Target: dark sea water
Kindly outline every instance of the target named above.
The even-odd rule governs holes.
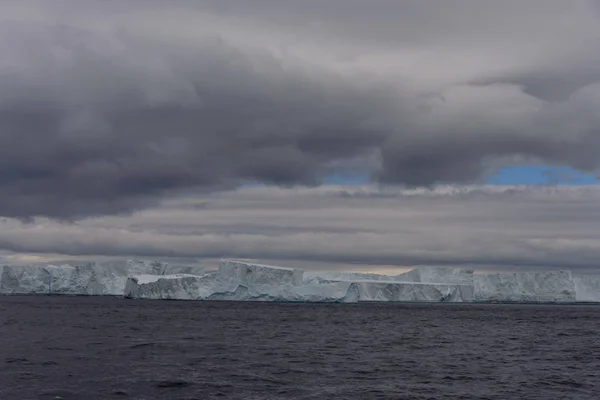
[[[600,399],[600,306],[433,304],[293,304],[216,302],[142,301],[95,297],[16,297],[0,297],[0,399],[372,399]]]

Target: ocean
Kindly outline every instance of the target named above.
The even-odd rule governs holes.
[[[0,400],[49,399],[504,399],[600,399],[600,305],[540,305],[387,303],[325,304],[130,300],[108,297],[0,296]]]

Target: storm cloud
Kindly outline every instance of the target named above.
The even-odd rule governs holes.
[[[367,174],[373,181],[391,185],[426,186],[438,184],[476,182],[499,165],[515,159],[558,165],[597,172],[600,165],[600,77],[596,71],[600,56],[600,9],[596,1],[455,1],[451,2],[334,0],[330,1],[241,1],[101,2],[60,0],[2,3],[0,10],[0,215],[25,219],[37,216],[66,219],[126,213],[160,204],[161,200],[184,193],[210,193],[256,182],[286,186],[317,186],[329,175],[347,171]]]
[[[33,260],[96,259],[106,257],[168,259],[206,262],[209,267],[219,258],[241,258],[311,269],[393,270],[414,265],[460,265],[489,270],[526,269],[570,269],[581,272],[597,270],[600,257],[600,234],[597,228],[600,211],[600,187],[521,187],[441,186],[434,189],[384,189],[373,187],[346,187],[325,186],[317,188],[293,188],[255,187],[195,196],[172,198],[159,206],[125,216],[96,217],[69,223],[42,218],[26,223],[13,219],[5,219],[0,230],[0,247],[6,251],[4,262],[29,262]]]

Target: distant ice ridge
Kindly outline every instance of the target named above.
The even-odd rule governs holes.
[[[600,276],[573,277],[570,271],[558,271],[476,274],[471,269],[428,266],[419,267],[407,272],[391,276],[350,272],[318,272],[238,261],[222,260],[217,271],[208,273],[198,266],[180,266],[154,261],[123,260],[72,266],[0,266],[0,294],[20,294],[121,295],[130,298],[198,300],[277,301],[310,302],[361,302],[382,301],[395,302],[408,301],[433,302],[600,302]]]
[[[160,275],[177,273],[204,274],[202,266],[182,266],[153,261],[126,260],[95,263],[92,262],[74,266],[69,265],[55,266],[26,266],[6,265],[0,266],[0,294],[53,294],[76,295],[123,295],[128,277],[143,274]]]

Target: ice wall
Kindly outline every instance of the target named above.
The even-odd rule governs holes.
[[[34,294],[38,293],[51,294],[55,294],[66,293],[73,290],[72,287],[73,276],[75,269],[69,266],[62,267],[48,266],[32,266],[2,265],[0,272],[0,294]]]
[[[297,286],[302,284],[303,276],[303,270],[298,269],[264,265],[240,261],[229,261],[225,260],[220,262],[218,270],[219,278],[223,280],[242,283],[250,285],[285,285],[289,284]]]
[[[517,302],[572,302],[576,301],[575,287],[573,281],[570,271],[547,271],[543,272],[524,272],[489,274],[474,275],[474,294],[475,300],[482,301]]]
[[[0,277],[0,294],[46,294],[85,295],[110,295],[123,296],[128,277],[144,274],[155,275],[162,275],[166,272],[171,273],[183,271],[189,274],[203,274],[203,268],[198,266],[180,266],[154,261],[128,260],[119,260],[96,263],[92,262],[74,266],[2,266]]]
[[[330,302],[385,301],[473,301],[473,285],[445,284],[434,284],[418,282],[399,282],[383,275],[347,273],[310,274],[303,282],[301,270],[235,261],[222,261],[217,273],[201,278],[182,275],[132,277],[128,279],[125,295],[132,298],[173,299],[268,301],[307,301]],[[378,280],[355,279],[377,276]]]
[[[211,286],[214,281],[214,276],[202,276],[186,274],[176,274],[172,275],[163,275],[159,276],[153,275],[144,275],[136,277],[128,277],[124,291],[124,296],[130,298],[165,299],[198,300],[202,299],[207,294],[203,289]]]
[[[128,273],[128,262],[124,261],[118,262],[113,261],[108,263],[88,263],[81,265],[75,266],[76,271],[73,275],[74,287],[73,293],[68,294],[95,295],[122,295]]]
[[[125,289],[125,297],[132,298],[157,299],[202,300],[260,301],[321,302],[328,302],[345,301],[350,286],[350,282],[328,282],[321,284],[310,285],[278,284],[256,284],[233,279],[229,275],[222,276],[218,272],[201,277],[189,275],[147,276],[129,277]],[[260,266],[265,269],[269,266]],[[268,272],[262,269],[263,274]]]
[[[358,301],[378,301],[387,302],[391,301],[418,302],[458,302],[473,301],[473,290],[472,286],[451,284],[439,284],[381,281],[361,281],[351,284],[355,286],[358,294]]]
[[[577,302],[600,302],[600,276],[596,275],[584,275],[573,277],[573,281],[576,295],[575,295]]]
[[[382,301],[466,302],[471,301],[522,302],[600,302],[600,276],[572,276],[569,271],[524,272],[474,275],[472,270],[460,268],[430,267],[419,267],[406,273],[391,276],[350,272],[318,272],[258,264],[240,261],[222,261],[217,272],[205,274],[201,266],[174,265],[155,261],[131,260],[119,260],[73,266],[22,266],[6,265],[0,266],[0,294],[124,295],[131,298],[202,300],[347,302]]]
[[[163,275],[167,275],[184,274],[189,275],[202,276],[205,274],[205,270],[203,266],[197,265],[180,265],[166,264],[166,265],[163,271]]]
[[[386,281],[393,280],[394,277],[385,275],[370,273],[364,273],[340,271],[304,271],[304,283],[307,284],[322,281],[341,281],[352,282],[365,280],[376,281]]]
[[[434,283],[439,284],[473,285],[473,269],[434,266],[420,266],[408,272],[394,276],[394,280],[408,282]]]
[[[462,268],[441,267],[435,266],[420,266],[407,272],[391,276],[378,274],[337,271],[304,271],[304,282],[311,282],[320,280],[333,280],[354,282],[357,281],[392,281],[422,283],[448,284],[461,285],[473,285],[473,270]]]

